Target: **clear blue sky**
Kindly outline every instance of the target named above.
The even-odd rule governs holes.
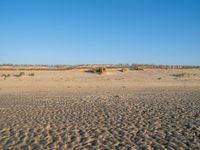
[[[200,0],[0,0],[0,63],[29,64],[88,64],[99,63],[144,63],[165,64],[200,65]]]

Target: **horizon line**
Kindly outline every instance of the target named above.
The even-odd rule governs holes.
[[[89,63],[87,63],[83,64],[85,63],[73,64],[50,64],[46,63],[42,64],[24,64],[26,63],[20,64],[4,63],[0,63],[0,66],[82,66],[86,65],[84,66],[93,65],[106,65],[121,66],[119,65],[124,66],[140,65],[142,65],[146,66],[144,65],[150,66],[148,65],[159,66],[187,66],[196,67],[200,67],[200,65],[187,65],[181,64],[183,65],[177,64],[170,65],[168,64],[162,64],[146,63],[93,63],[95,64]]]

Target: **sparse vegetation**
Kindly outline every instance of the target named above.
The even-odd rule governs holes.
[[[96,68],[92,68],[91,70],[89,70],[85,72],[95,73],[102,74],[107,72],[107,68],[105,67],[100,67]]]
[[[10,77],[10,74],[2,74],[2,76],[4,79],[5,81],[6,79],[6,78]]]
[[[25,74],[26,76],[25,72],[21,72],[18,74],[12,76],[17,77],[25,76]],[[4,81],[5,80],[12,75],[8,74],[2,74],[1,77],[3,77]],[[30,74],[26,74],[29,76],[35,76],[35,74],[33,73],[28,73]]]
[[[96,68],[95,71],[97,73],[102,74],[107,72],[107,68],[105,67],[98,67],[100,68]]]
[[[130,70],[132,70],[143,71],[145,69],[141,66],[133,66],[135,67],[131,67]]]
[[[35,74],[33,73],[29,73],[28,76],[35,76]]]
[[[160,80],[163,78],[161,77],[156,78],[159,80]]]
[[[119,71],[123,72],[127,72],[128,71],[127,68],[123,68]]]
[[[126,78],[117,78],[114,80],[124,80]]]
[[[184,72],[186,73],[177,74],[173,74],[174,77],[181,78],[200,78],[200,74],[190,73],[188,73]]]
[[[22,76],[26,74],[24,72],[19,72],[21,73],[18,75]]]
[[[23,72],[21,72],[17,75],[13,75],[16,77],[20,77],[25,75],[25,73]]]

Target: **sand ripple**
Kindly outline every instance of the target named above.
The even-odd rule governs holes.
[[[155,91],[148,90],[138,92],[134,91],[130,94],[111,94],[108,96],[100,96],[95,94],[79,96],[53,95],[54,96],[36,95],[32,94],[28,95],[0,95],[0,149],[85,149],[153,149],[200,149],[200,91],[157,90]]]

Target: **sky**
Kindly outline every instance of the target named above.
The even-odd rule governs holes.
[[[178,65],[200,65],[200,0],[0,0],[0,64],[92,64],[103,64],[136,63],[155,64]]]

